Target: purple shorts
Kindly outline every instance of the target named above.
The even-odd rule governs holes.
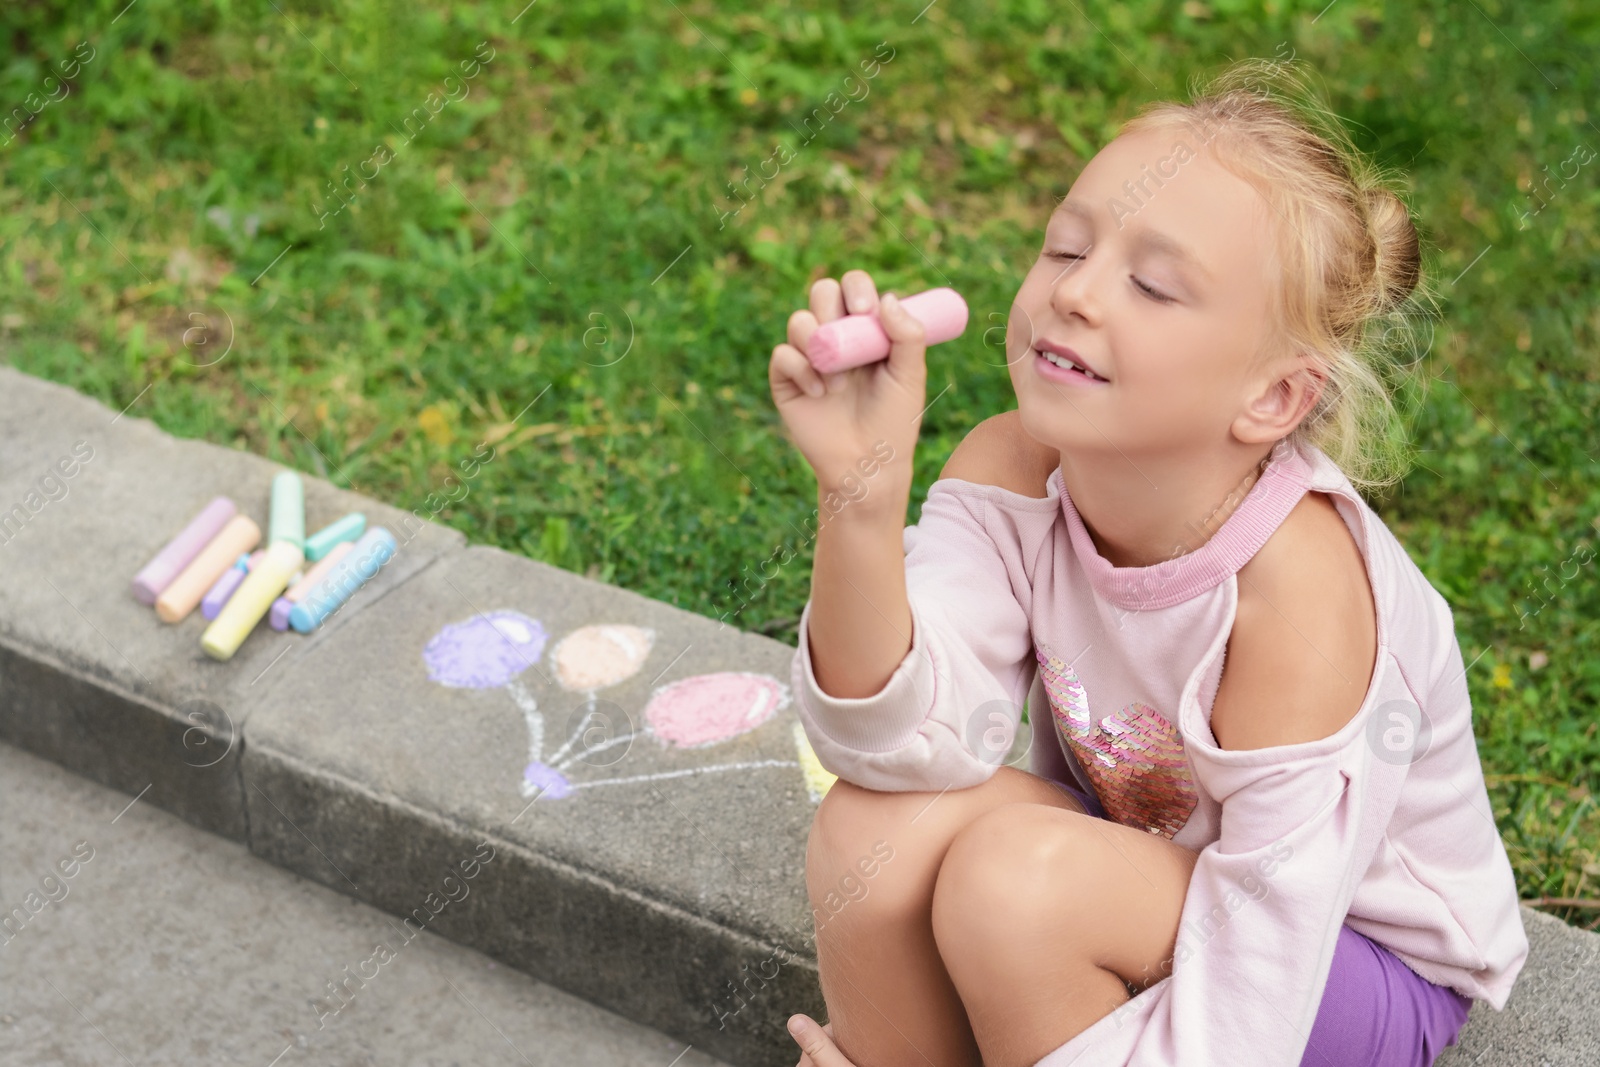
[[[1321,1002],[1300,1067],[1430,1067],[1445,1047],[1455,1044],[1468,1015],[1471,999],[1447,987],[1436,985],[1419,976],[1387,949],[1347,926],[1342,924]],[[1097,818],[1107,817],[1097,798],[1069,782],[1057,782]]]
[[[1341,927],[1324,993],[1300,1067],[1341,1067],[1350,1063],[1380,1067],[1430,1067],[1446,1046],[1455,1044],[1471,1007],[1471,999],[1449,988],[1433,984],[1415,973],[1390,951],[1346,925]]]

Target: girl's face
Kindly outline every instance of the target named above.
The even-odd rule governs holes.
[[[1282,360],[1258,360],[1269,333],[1269,289],[1275,269],[1271,208],[1252,186],[1219,164],[1198,133],[1147,131],[1118,137],[1091,159],[1048,222],[1042,251],[1019,288],[1007,327],[1007,358],[1023,424],[1036,441],[1079,456],[1102,451],[1128,459],[1185,456],[1234,443],[1229,427],[1283,366]],[[1093,374],[1053,367],[1041,352],[1069,349]]]

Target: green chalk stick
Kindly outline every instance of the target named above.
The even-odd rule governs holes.
[[[353,542],[360,538],[366,529],[366,519],[363,513],[350,513],[306,538],[304,548],[306,560],[314,562],[320,560],[340,542]]]
[[[272,485],[268,545],[280,541],[287,541],[303,551],[305,543],[304,498],[303,482],[299,474],[292,471],[282,471],[275,476]]]

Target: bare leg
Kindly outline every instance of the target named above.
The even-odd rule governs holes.
[[[977,1067],[980,1047],[935,941],[932,910],[939,869],[955,836],[978,816],[1007,804],[1041,805],[1067,817],[1088,820],[1077,801],[1051,782],[1011,767],[1000,767],[991,779],[977,787],[943,792],[876,792],[837,780],[823,799],[812,828],[807,855],[807,885],[816,926],[819,970],[832,1033],[841,1051],[859,1067]]]
[[[1130,986],[1140,990],[1170,974],[1180,915],[1197,854],[1158,835],[1103,820],[1092,820],[1033,803],[995,808],[969,823],[951,844],[938,875],[932,917],[937,945],[970,1021],[986,1067],[1029,1067],[1128,1000]]]

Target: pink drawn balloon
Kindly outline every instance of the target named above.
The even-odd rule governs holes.
[[[721,742],[760,726],[789,703],[788,688],[769,675],[741,672],[723,672],[690,677],[663,687],[654,693],[643,713],[649,729],[664,744],[681,748],[695,748]]]
[[[649,656],[654,641],[655,631],[637,626],[600,624],[580,627],[562,638],[552,652],[558,682],[566,689],[579,692],[593,692],[622,682],[637,672]]]

